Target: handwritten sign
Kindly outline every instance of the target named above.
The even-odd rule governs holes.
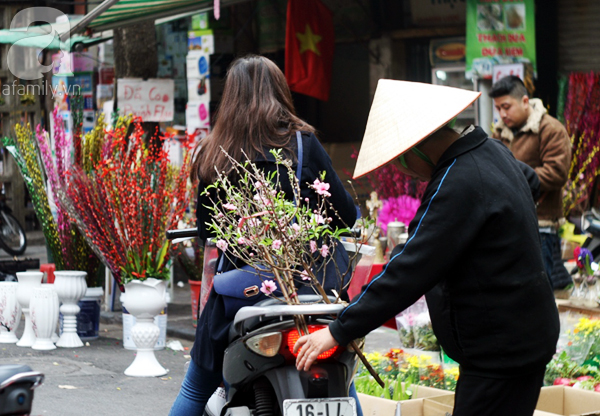
[[[132,113],[136,116],[141,117],[143,121],[158,122],[172,121],[174,113],[174,80],[170,79],[150,79],[145,81],[138,78],[125,78],[117,80],[117,104],[121,114],[127,114]]]

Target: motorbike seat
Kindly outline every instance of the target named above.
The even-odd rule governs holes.
[[[234,325],[230,325],[229,338],[230,341],[238,337],[259,327],[261,327],[273,322],[279,321],[281,317],[271,317],[267,318],[261,317],[253,317],[245,321],[239,331],[236,330]],[[299,298],[300,302],[309,304],[322,302],[322,297],[319,295],[300,295]],[[256,303],[254,306],[258,306],[262,307],[274,305],[282,305],[282,302],[276,299],[270,298]],[[329,296],[332,302],[335,301],[335,297]]]
[[[33,371],[29,366],[25,365],[11,364],[9,365],[0,365],[0,385],[4,381],[20,373],[29,372]]]

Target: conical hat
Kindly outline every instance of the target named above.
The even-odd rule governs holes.
[[[373,102],[369,115],[365,133],[355,167],[354,178],[362,176],[384,165],[420,142],[449,122],[477,99],[481,93],[462,89],[423,83],[381,79],[378,83]]]

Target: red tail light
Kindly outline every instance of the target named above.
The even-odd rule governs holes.
[[[293,349],[295,344],[300,337],[298,332],[295,328],[287,331],[283,332],[284,340],[281,346],[280,353],[285,356],[289,359],[295,359],[298,354],[294,354]],[[325,360],[331,357],[339,350],[341,350],[341,346],[336,346],[324,352],[317,357],[317,360]],[[327,327],[327,325],[308,325],[309,333],[312,333]]]

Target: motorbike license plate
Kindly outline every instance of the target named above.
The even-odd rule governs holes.
[[[357,416],[355,398],[346,397],[341,398],[306,399],[292,399],[284,400],[283,405],[283,416]]]

